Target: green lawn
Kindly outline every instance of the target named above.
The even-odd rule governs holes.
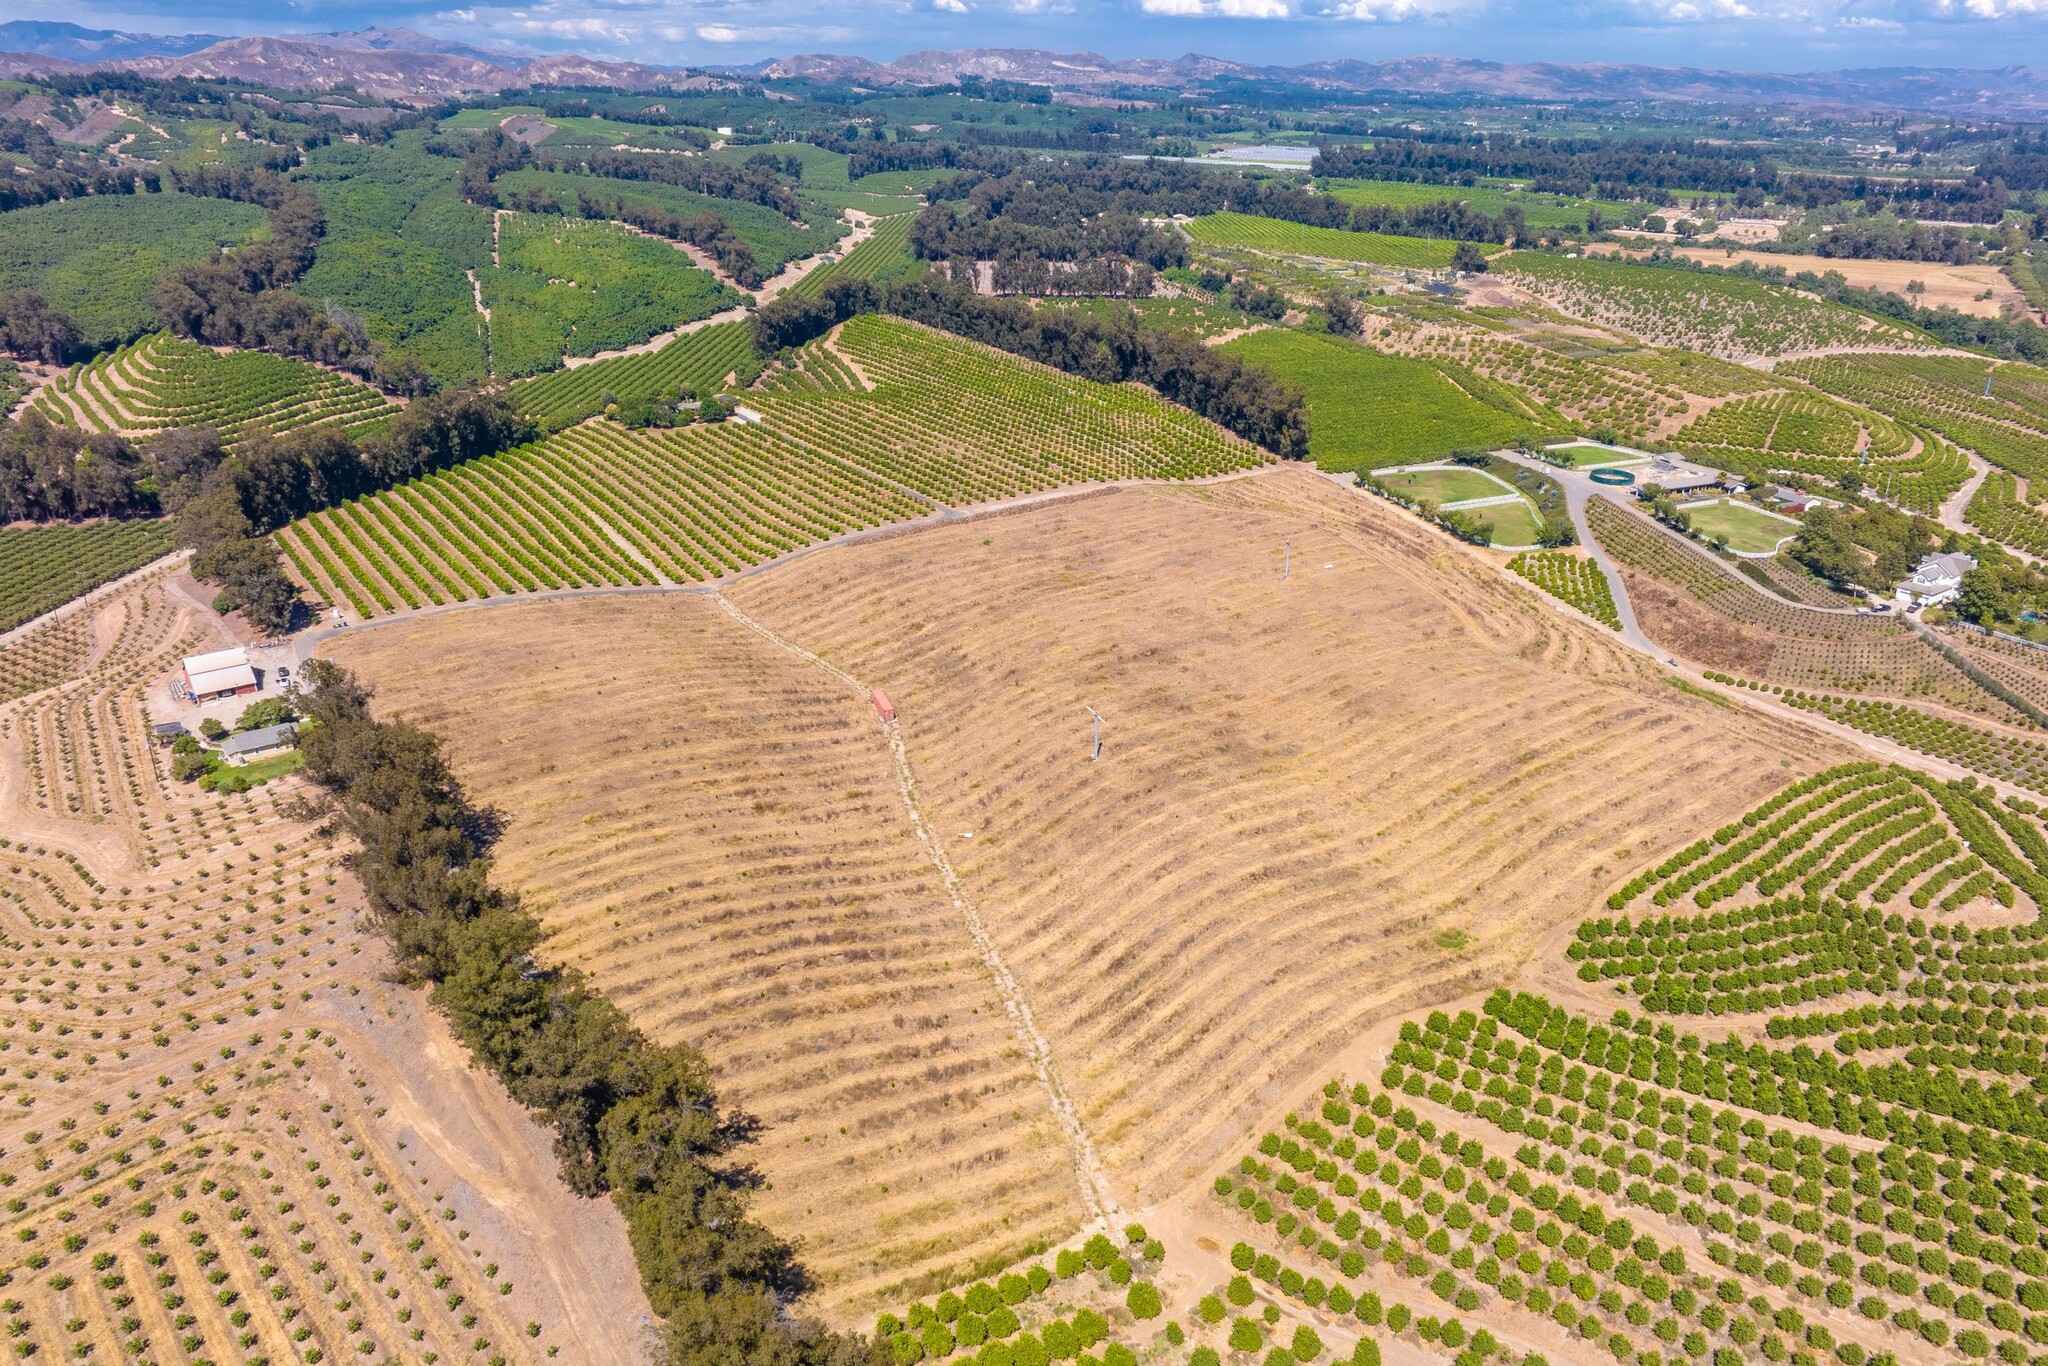
[[[1237,338],[1221,348],[1306,390],[1311,428],[1310,453],[1325,471],[1367,470],[1433,460],[1459,449],[1506,445],[1519,437],[1543,435],[1542,424],[1504,408],[1507,398],[1452,367],[1382,354],[1360,344],[1318,333],[1273,328]],[[1456,374],[1474,386],[1470,392],[1452,380]],[[1495,399],[1485,403],[1476,393]]]
[[[1774,551],[1781,542],[1797,534],[1799,527],[1796,522],[1747,505],[1723,499],[1711,504],[1684,508],[1694,527],[1701,535],[1722,538],[1731,550],[1744,553],[1768,553]]]
[[[216,757],[213,767],[197,781],[203,790],[220,792],[240,792],[296,771],[303,765],[303,752],[296,749],[278,755],[239,766],[229,765]]]
[[[1493,545],[1504,547],[1526,547],[1536,544],[1542,535],[1541,527],[1531,507],[1525,501],[1471,510],[1466,514],[1493,528]]]
[[[1408,498],[1437,504],[1510,494],[1514,489],[1477,470],[1454,468],[1416,470],[1377,476],[1382,484]]]
[[[1580,445],[1552,450],[1552,454],[1568,457],[1576,468],[1611,467],[1647,463],[1647,457],[1623,455],[1608,446]]]

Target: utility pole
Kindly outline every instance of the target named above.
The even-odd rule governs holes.
[[[1101,747],[1101,736],[1102,718],[1093,707],[1084,705],[1084,709],[1093,717],[1093,748],[1091,754],[1091,762],[1099,759]]]

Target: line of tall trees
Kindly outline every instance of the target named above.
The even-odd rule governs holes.
[[[872,139],[858,138],[858,129],[849,125],[845,130],[812,132],[807,139],[820,147],[849,157],[848,176],[854,179],[879,172],[936,169],[972,169],[995,174],[1015,163],[1015,155],[997,150],[968,147],[952,142],[884,142],[880,128],[872,130]]]
[[[1095,260],[1050,262],[1032,255],[996,260],[991,268],[991,287],[995,293],[1042,297],[1076,297],[1095,296],[1142,298],[1151,296],[1156,284],[1156,273],[1149,264],[1120,257],[1107,257]]]
[[[370,711],[370,691],[337,665],[314,659],[301,672],[299,708],[313,723],[300,731],[306,771],[361,846],[351,858],[377,922],[406,970],[427,987],[465,1045],[555,1136],[564,1181],[584,1196],[608,1194],[621,1210],[651,1306],[664,1320],[665,1360],[678,1366],[886,1366],[884,1346],[792,1313],[811,1283],[792,1246],[749,1216],[748,1205],[760,1178],[737,1155],[757,1127],[750,1117],[720,1103],[704,1057],[686,1045],[657,1045],[571,968],[541,968],[535,960],[543,929],[514,894],[491,885],[486,855],[495,820],[469,802],[433,735],[401,721],[378,721]]]
[[[258,628],[276,633],[289,629],[300,606],[296,588],[286,576],[270,532],[312,512],[531,440],[537,432],[496,394],[465,387],[416,400],[377,433],[359,443],[343,430],[322,425],[248,441],[227,454],[209,429],[191,429],[154,442],[143,451],[164,510],[178,514],[180,540],[194,550],[193,574],[218,586],[217,608],[242,611]],[[167,450],[173,467],[154,465]]]
[[[681,216],[657,205],[633,202],[621,196],[606,202],[605,198],[578,190],[578,213],[584,218],[617,220],[668,240],[686,242],[710,254],[719,269],[743,289],[759,287],[764,278],[751,245],[740,237],[723,217],[711,212]]]
[[[1988,178],[1980,174],[1956,179],[1905,179],[1876,176],[1845,176],[1787,172],[1781,179],[1776,192],[1780,202],[1812,209],[1841,202],[1861,202],[1872,212],[1887,208],[1909,216],[1932,217],[1995,225],[2015,203],[2007,182],[1995,173]]]
[[[0,293],[0,350],[28,357],[52,365],[65,365],[83,357],[87,350],[81,331],[69,315],[50,305],[36,291],[23,289]]]
[[[444,154],[463,153],[463,168],[457,180],[460,193],[472,203],[546,213],[568,212],[555,195],[535,188],[507,198],[494,183],[504,172],[531,165],[598,180],[630,180],[676,185],[709,195],[759,202],[794,219],[801,209],[792,193],[763,165],[737,169],[695,158],[593,154],[574,161],[562,158],[538,163],[530,147],[496,129],[487,129],[467,145],[444,139],[430,143],[429,149]],[[764,279],[752,247],[736,234],[724,218],[711,212],[683,216],[656,204],[605,194],[595,182],[590,189],[578,188],[576,212],[587,219],[620,221],[659,237],[691,244],[711,255],[721,271],[743,288],[756,288]]]
[[[1502,177],[1529,182],[1535,190],[1583,197],[1630,198],[1660,188],[1734,194],[1739,203],[1760,205],[1781,178],[1778,164],[1748,148],[1688,139],[1552,139],[1501,133],[1432,135],[1394,128],[1375,131],[1372,143],[1322,147],[1311,166],[1315,176],[1448,184],[1462,177]]]
[[[1975,262],[1985,250],[1980,242],[1953,226],[1920,224],[1887,216],[1877,219],[1857,219],[1815,234],[1806,248],[1814,254],[1835,259],[1868,259],[1934,262],[1960,265]]]
[[[27,174],[13,173],[0,180],[0,212],[91,195],[122,195],[159,190],[161,182],[158,171],[104,166],[74,150],[63,149],[43,127],[23,119],[0,119],[0,150],[27,157],[33,169]]]
[[[1115,253],[1161,268],[1186,262],[1180,235],[1143,220],[1231,211],[1328,228],[1391,233],[1476,242],[1504,242],[1524,237],[1527,228],[1520,208],[1512,206],[1495,218],[1449,195],[1435,203],[1402,207],[1374,204],[1354,206],[1333,195],[1312,191],[1286,179],[1259,179],[1174,161],[1091,158],[1068,161],[1031,163],[998,175],[972,170],[936,183],[912,229],[911,248],[925,260],[967,255],[987,261],[1022,255],[1070,261]]]
[[[464,388],[416,400],[379,432],[358,442],[342,429],[322,426],[251,440],[228,452],[211,427],[181,428],[138,441],[112,434],[82,434],[30,410],[0,426],[0,522],[176,514],[181,541],[195,551],[193,573],[217,586],[220,610],[240,610],[263,631],[289,630],[299,606],[297,590],[283,572],[277,549],[266,534],[312,512],[531,440],[536,430],[493,393]]]
[[[859,313],[887,312],[1103,383],[1136,381],[1283,458],[1305,458],[1309,431],[1304,394],[1263,369],[1207,346],[1189,333],[1141,326],[1134,313],[1114,320],[1067,312],[1039,312],[1020,299],[982,297],[964,283],[926,278],[879,286],[861,279],[834,279],[814,298],[781,297],[757,312],[752,323],[756,348],[765,355],[808,342]]]

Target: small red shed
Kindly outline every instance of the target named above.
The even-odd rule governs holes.
[[[889,697],[879,688],[872,688],[870,694],[870,700],[881,720],[887,723],[896,720],[895,708]]]

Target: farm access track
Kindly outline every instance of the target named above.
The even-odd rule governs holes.
[[[1038,1029],[1028,1001],[982,923],[977,907],[963,889],[941,842],[927,820],[918,801],[915,778],[897,721],[877,714],[891,752],[912,829],[938,874],[989,973],[1014,1029],[1046,1094],[1054,1115],[1068,1139],[1082,1199],[1098,1227],[1109,1228],[1120,1218],[1120,1210],[1110,1190],[1107,1176],[1084,1123],[1060,1079],[1050,1045]],[[729,617],[781,649],[828,673],[864,701],[872,695],[866,684],[811,651],[791,641],[746,614],[721,593],[714,600]]]

